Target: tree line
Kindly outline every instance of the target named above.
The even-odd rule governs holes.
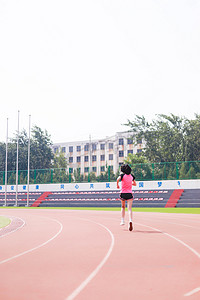
[[[142,153],[136,154],[130,154],[123,160],[131,165],[138,178],[150,180],[156,178],[173,179],[177,177],[181,179],[192,178],[200,178],[200,168],[199,164],[200,158],[200,115],[196,114],[194,118],[190,119],[172,114],[168,115],[160,114],[150,122],[143,116],[136,115],[133,120],[127,120],[126,126],[133,135],[133,140],[136,144],[142,139],[144,147]],[[66,172],[67,166],[67,160],[63,153],[54,154],[52,150],[52,144],[51,137],[46,130],[43,131],[40,127],[34,126],[31,131],[30,148],[30,170],[47,169],[55,169],[54,171],[48,172],[38,172],[36,177],[36,173],[32,175],[32,181],[59,182],[59,181],[68,182],[74,181],[78,182],[115,180],[119,173],[114,175],[107,167],[106,172],[97,177],[91,172],[87,177],[80,173],[80,170],[74,170],[73,175]],[[26,130],[22,130],[18,137],[19,155],[18,169],[21,170],[27,170],[28,158],[28,138]],[[16,170],[17,134],[8,142],[8,172],[13,172]],[[6,144],[0,141],[0,169],[1,173],[5,171],[5,160]],[[22,182],[26,181],[27,174],[25,171],[21,173]],[[166,168],[166,163],[174,163],[179,162],[176,164],[168,164]],[[14,178],[9,181],[13,182]],[[183,163],[185,162],[193,162],[191,163]]]
[[[54,157],[51,146],[52,146],[52,142],[50,136],[46,130],[44,132],[39,126],[34,126],[31,131],[30,146],[30,169],[47,169],[52,167]],[[24,129],[19,133],[18,140],[18,170],[27,170],[28,160],[28,137],[27,133]],[[7,170],[9,171],[16,170],[17,143],[17,133],[13,138],[9,140],[8,145],[8,149]],[[0,141],[0,171],[5,171],[5,162],[6,144]]]
[[[144,148],[141,155],[130,155],[124,160],[134,167],[136,173],[139,165],[143,164],[143,175],[140,169],[137,175],[141,178],[150,178],[155,177],[163,179],[177,179],[200,178],[200,115],[196,113],[194,119],[190,119],[172,114],[168,115],[163,114],[159,114],[150,122],[143,116],[135,116],[134,120],[130,120],[125,124],[134,134],[136,141],[143,140],[144,144]]]
[[[145,143],[145,148],[143,152],[143,156],[145,157],[148,162],[164,162],[187,161],[195,161],[200,160],[200,115],[195,114],[195,118],[191,120],[184,117],[180,117],[172,114],[169,115],[159,114],[156,119],[155,119],[150,122],[148,122],[144,116],[140,116],[136,115],[133,121],[128,120],[128,123],[126,124],[135,134],[136,139],[139,140],[142,138]]]

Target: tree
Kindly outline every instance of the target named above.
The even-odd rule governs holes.
[[[80,169],[81,168],[76,168],[78,169],[75,169],[73,174],[75,182],[83,182],[84,178],[83,179],[83,174],[81,174]]]
[[[19,133],[18,140],[19,151],[18,154],[18,166],[19,170],[25,170],[27,169],[28,157],[28,139],[27,132],[23,129],[21,133]],[[8,158],[10,165],[12,165],[12,170],[14,170],[16,169],[16,165],[17,147],[17,133],[14,138],[11,141],[8,153],[9,153]],[[12,157],[12,161],[11,159]]]
[[[193,166],[190,166],[190,168],[188,172],[187,177],[191,179],[195,179],[196,178],[196,174],[195,170]]]
[[[53,168],[59,168],[66,169],[67,167],[67,160],[64,154],[65,153],[60,152],[55,154],[54,155],[53,164]]]
[[[138,180],[146,179],[150,179],[151,181],[152,177],[151,166],[149,165],[147,160],[143,154],[128,154],[127,158],[125,158],[124,162],[130,165],[132,169],[132,172],[137,179]]]
[[[185,160],[190,161],[200,160],[200,115],[196,114],[195,115],[195,119],[193,120],[187,120],[186,124],[185,125],[185,145],[184,143],[185,151]]]
[[[32,136],[30,142],[30,169],[46,169],[51,167],[53,158],[54,158],[51,146],[52,144],[50,137],[46,130],[44,132],[40,127],[34,126],[32,130]],[[18,151],[19,157],[18,163],[19,165],[19,170],[27,170],[28,158],[28,137],[26,131],[23,129],[18,138],[19,152]],[[16,170],[17,143],[17,136],[15,133],[15,137],[9,141],[8,146],[8,171],[12,171]],[[0,143],[0,171],[5,171],[5,143]]]
[[[1,143],[0,141],[0,171],[4,171],[5,169],[5,159],[6,147],[5,143]]]
[[[186,173],[187,173],[186,167],[184,161],[181,165],[179,172],[179,179],[187,179]]]
[[[46,169],[51,168],[53,158],[54,158],[51,146],[52,146],[52,144],[50,136],[46,130],[44,131],[40,128],[38,126],[34,126],[32,130],[32,136],[30,146],[30,168],[35,169]]]
[[[145,144],[144,155],[149,162],[172,162],[185,160],[185,151],[186,137],[188,121],[186,118],[179,117],[172,114],[168,116],[163,114],[157,115],[157,119],[151,122],[147,122],[144,116],[136,116],[134,121],[128,120],[127,126],[129,126],[134,133],[137,140],[142,138]]]
[[[124,160],[125,163],[130,165],[131,167],[136,164],[147,163],[148,163],[147,159],[143,156],[145,155],[139,154],[132,154],[130,153]]]

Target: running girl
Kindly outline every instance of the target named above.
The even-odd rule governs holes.
[[[120,195],[121,203],[121,221],[120,225],[125,225],[125,202],[127,199],[127,204],[129,219],[129,231],[132,231],[133,229],[132,214],[132,205],[133,199],[132,186],[136,186],[135,177],[135,176],[131,174],[131,170],[130,166],[126,164],[127,165],[122,165],[121,168],[122,173],[117,179],[117,188],[120,188],[119,183],[121,180],[121,191]]]

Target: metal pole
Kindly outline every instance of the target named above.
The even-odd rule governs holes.
[[[7,119],[7,123],[6,138],[6,153],[5,168],[5,201],[4,206],[7,206],[7,165],[8,149],[8,117]]]
[[[16,165],[16,197],[15,206],[18,206],[18,160],[19,144],[19,117],[20,111],[18,111],[18,122],[17,137],[17,150]]]
[[[27,178],[27,208],[29,205],[29,189],[30,173],[30,139],[31,123],[31,115],[29,115],[29,132],[28,147],[28,169],[27,173],[28,171]]]
[[[91,137],[91,133],[89,136],[89,167],[88,180],[90,183],[90,175],[92,171],[92,144],[91,140],[92,142]]]

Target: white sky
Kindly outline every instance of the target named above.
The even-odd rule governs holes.
[[[200,0],[66,0],[36,0],[32,1],[22,0],[0,0],[0,141],[5,141],[6,135],[6,119],[9,118],[9,137],[17,130],[17,113],[20,109],[20,131],[23,127],[28,131],[28,115],[32,115],[32,123],[48,131],[52,138],[53,142],[64,142],[88,139],[90,134],[94,138],[103,138],[129,128],[121,125],[129,119],[133,120],[135,114],[142,115],[148,118],[154,118],[157,113],[173,114],[193,118],[195,113],[200,113]]]

